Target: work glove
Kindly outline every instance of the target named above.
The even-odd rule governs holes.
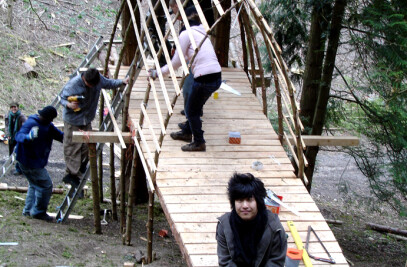
[[[28,134],[27,139],[32,141],[33,140],[38,137],[38,131],[40,129],[36,126],[34,127],[32,127],[32,128]]]
[[[148,72],[148,76],[152,78],[154,80],[158,77],[157,72],[155,69],[149,69]]]

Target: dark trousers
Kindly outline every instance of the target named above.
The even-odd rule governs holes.
[[[194,138],[194,142],[197,144],[205,143],[203,135],[204,131],[202,129],[202,122],[200,118],[200,115],[204,105],[209,98],[220,86],[221,82],[221,78],[214,81],[208,82],[199,82],[195,80],[194,81],[193,85],[188,97],[186,109],[187,118],[189,123],[189,127],[185,127],[182,131],[189,134],[192,133]]]

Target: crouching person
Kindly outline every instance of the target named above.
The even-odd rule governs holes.
[[[235,173],[228,182],[228,195],[232,210],[218,218],[218,222],[216,234],[217,244],[217,250],[219,266],[254,266],[258,267],[269,266],[284,266],[287,247],[287,240],[286,235],[277,215],[270,212],[266,207],[264,201],[264,197],[266,197],[266,190],[262,181],[251,174],[239,174]]]
[[[54,140],[61,142],[63,141],[63,133],[54,126],[52,122],[57,116],[57,111],[53,106],[48,106],[38,111],[38,115],[33,115],[28,118],[16,136],[17,146],[16,151],[17,157],[16,157],[22,172],[28,180],[29,184],[25,204],[23,211],[23,216],[31,216],[34,218],[44,220],[49,222],[53,220],[46,212],[52,193],[53,184],[49,175],[45,167],[47,164],[53,141]]]

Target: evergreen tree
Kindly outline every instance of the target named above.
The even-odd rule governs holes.
[[[368,138],[369,142],[364,142],[360,147],[347,150],[355,159],[360,169],[369,179],[372,190],[378,198],[387,202],[402,215],[407,216],[407,110],[406,106],[407,98],[407,2],[402,0],[390,1],[373,0],[368,2],[362,9],[354,14],[349,22],[349,31],[351,38],[351,44],[356,48],[355,61],[362,63],[361,77],[357,80],[348,78],[348,86],[353,100],[357,103],[358,115],[354,116],[348,113],[346,124],[350,129],[354,129],[363,136]]]

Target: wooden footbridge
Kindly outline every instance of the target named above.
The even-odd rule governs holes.
[[[206,152],[183,152],[180,148],[185,142],[172,140],[168,133],[164,138],[157,167],[155,189],[174,236],[189,266],[217,266],[216,241],[215,236],[217,217],[230,210],[230,206],[226,193],[228,180],[234,172],[251,173],[262,180],[267,188],[282,196],[285,203],[300,212],[300,217],[282,207],[279,217],[289,236],[289,247],[296,247],[286,221],[293,220],[301,238],[305,244],[308,225],[314,228],[336,262],[336,266],[348,266],[340,247],[321,213],[300,179],[295,176],[293,167],[269,121],[263,113],[260,102],[251,90],[251,85],[245,72],[239,69],[222,68],[222,78],[232,87],[240,92],[241,96],[219,89],[217,99],[211,97],[204,107],[203,126],[206,142]],[[129,116],[133,125],[138,125],[141,104],[144,98],[144,90],[148,85],[145,71],[142,71],[132,91]],[[158,136],[161,131],[158,120],[153,120],[157,108],[151,101],[146,111],[150,114],[149,121],[143,123],[143,131],[147,142],[154,144],[148,129],[152,127]],[[183,102],[181,97],[174,107],[174,113],[168,124],[167,133],[179,130],[177,124],[186,120],[180,112],[183,108]],[[325,257],[325,252],[314,236],[308,248],[313,254]],[[229,144],[228,135],[230,131],[241,132],[241,144]],[[253,161],[262,161],[264,168],[260,171],[256,171],[251,168]],[[175,94],[175,90],[171,85],[170,79],[165,79],[166,89],[169,94]],[[312,260],[314,265],[323,266],[327,263]],[[156,87],[157,95],[162,95],[161,87]],[[159,102],[164,103],[164,98],[158,97]],[[141,145],[143,151],[147,150],[145,146]],[[151,144],[149,150],[155,149]],[[167,111],[163,111],[163,117]]]
[[[215,236],[217,217],[230,210],[227,194],[227,182],[234,172],[245,173],[249,172],[262,180],[267,188],[282,196],[285,204],[300,212],[300,217],[283,207],[279,216],[287,232],[289,247],[297,247],[286,221],[293,221],[301,239],[305,243],[308,226],[312,226],[335,261],[337,266],[349,266],[334,235],[304,185],[308,182],[303,171],[307,163],[303,154],[305,143],[301,136],[301,123],[298,117],[298,108],[294,97],[295,89],[288,77],[288,71],[271,31],[252,0],[236,1],[224,9],[219,1],[213,0],[213,7],[220,16],[210,28],[197,0],[193,2],[208,33],[228,15],[233,11],[239,20],[240,32],[246,36],[247,43],[242,43],[245,61],[244,68],[222,68],[222,78],[229,86],[238,91],[240,96],[219,88],[217,98],[211,97],[204,107],[202,120],[207,152],[182,152],[180,147],[186,143],[170,139],[169,132],[178,131],[178,124],[186,119],[179,113],[183,108],[183,100],[180,94],[185,75],[189,72],[186,60],[181,58],[183,73],[177,74],[172,68],[169,77],[163,77],[160,72],[156,82],[147,77],[146,69],[155,68],[159,70],[159,56],[165,57],[168,65],[170,61],[164,41],[171,35],[176,47],[179,47],[177,33],[174,29],[175,18],[169,19],[168,8],[164,0],[157,1],[154,8],[149,0],[143,8],[139,0],[135,7],[130,0],[124,0],[117,19],[126,4],[129,10],[134,10],[131,16],[138,47],[131,67],[110,67],[117,78],[131,77],[129,85],[119,92],[124,103],[123,122],[131,129],[129,134],[115,126],[115,142],[133,142],[135,146],[133,157],[133,169],[144,167],[150,198],[150,205],[148,231],[149,238],[148,253],[151,261],[153,223],[152,210],[155,194],[159,200],[184,258],[189,266],[218,266]],[[267,89],[257,42],[252,27],[257,27],[267,49],[272,68],[272,85]],[[147,26],[152,21],[158,30],[159,26],[154,9],[162,5],[168,24],[166,33],[157,32],[161,49],[156,52]],[[130,243],[134,179],[132,170],[127,208],[126,243]],[[327,257],[326,252],[313,234],[310,239],[309,250],[314,256]],[[229,132],[240,132],[242,144],[230,144],[228,140]],[[268,113],[278,114],[278,129],[276,134],[267,117]],[[271,91],[276,93],[276,111],[268,110],[269,95]],[[139,17],[146,18],[146,7],[151,13],[150,19],[137,23],[134,14],[139,12]],[[259,171],[252,169],[252,163],[259,160],[263,165],[263,169]],[[179,10],[188,31],[190,31],[183,8]],[[298,170],[296,175],[291,161],[287,155],[287,148]],[[95,135],[89,135],[86,142],[97,143]],[[311,260],[315,266],[331,265],[320,261]],[[116,110],[109,109],[114,123]],[[201,44],[193,42],[198,54]],[[142,166],[134,166],[137,158],[141,160]],[[92,186],[97,176],[92,170]],[[260,90],[256,89],[255,81],[260,81]],[[182,6],[181,0],[176,0],[178,7]],[[110,103],[105,96],[106,105],[110,108]],[[95,212],[95,226],[99,215]],[[76,133],[79,137],[84,133]],[[282,147],[284,142],[289,145]],[[122,171],[124,164],[122,156]]]

